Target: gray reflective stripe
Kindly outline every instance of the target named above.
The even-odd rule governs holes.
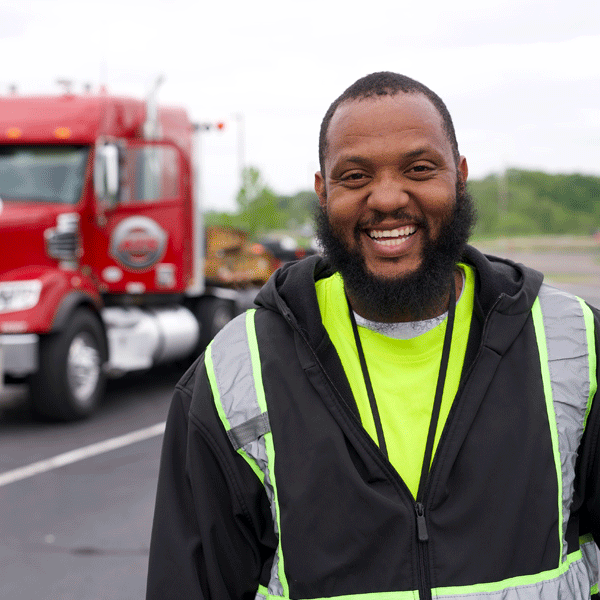
[[[437,599],[468,600],[545,600],[549,599],[570,600],[588,600],[590,596],[591,585],[588,578],[588,571],[584,561],[578,553],[571,556],[567,569],[567,563],[563,563],[560,568],[553,571],[530,576],[518,577],[501,582],[461,587],[432,590],[432,596]]]
[[[562,561],[566,560],[567,552],[567,542],[564,535],[570,515],[570,508],[572,504],[577,453],[583,432],[590,390],[588,339],[582,305],[576,297],[547,285],[542,285],[538,296],[542,314],[553,407],[560,464],[559,478],[562,488]]]
[[[266,436],[271,432],[267,413],[260,407],[259,394],[264,397],[264,390],[256,388],[262,385],[258,356],[253,359],[253,351],[257,352],[254,324],[254,310],[250,310],[231,321],[215,338],[207,351],[210,355],[206,361],[207,370],[213,391],[213,397],[231,443],[235,450],[241,453],[253,468],[258,467],[270,505],[275,533],[279,537],[276,498],[271,476]],[[283,587],[279,576],[280,544],[275,553],[268,590],[270,596],[283,596]]]
[[[261,436],[270,431],[270,425],[267,413],[262,413],[237,426],[228,431],[228,436],[233,446],[237,450],[257,439]]]
[[[432,589],[432,598],[439,600],[546,600],[550,599],[563,600],[588,600],[591,592],[587,568],[579,552],[569,555],[568,562],[551,571],[529,576],[518,577],[498,582],[492,582],[483,584]],[[313,600],[413,600],[418,599],[418,591],[406,591],[376,592],[316,598]],[[266,600],[272,596],[260,592],[255,596],[256,600]]]
[[[581,545],[584,562],[586,566],[588,574],[588,579],[592,585],[597,585],[600,578],[600,553],[596,544],[594,541],[589,541]]]
[[[222,406],[229,424],[229,428],[234,428],[261,414],[261,409],[258,403],[254,383],[246,325],[246,315],[240,315],[228,324],[227,328],[219,332],[210,346],[213,368]]]

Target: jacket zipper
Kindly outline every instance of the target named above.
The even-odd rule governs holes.
[[[436,463],[436,456],[434,455],[430,470],[428,472],[426,481],[419,490],[414,506],[416,515],[417,543],[417,552],[419,567],[419,594],[420,600],[432,600],[431,582],[429,560],[428,545],[429,537],[425,513],[425,500],[429,486],[430,479]],[[483,323],[480,347],[468,373],[466,375],[465,380],[467,379],[473,366],[481,352],[489,319],[502,298],[505,294],[501,294],[496,300],[491,309],[486,316]],[[459,397],[462,386],[459,385],[455,399]],[[442,443],[444,437],[442,434],[438,446],[438,451]]]
[[[417,546],[419,569],[419,588],[418,588],[420,600],[432,600],[430,577],[429,568],[428,545],[429,538],[427,528],[425,516],[425,508],[422,502],[415,502],[415,507],[417,526],[417,534],[418,542]]]
[[[429,537],[425,513],[425,499],[432,473],[434,469],[436,461],[434,456],[426,481],[421,489],[421,486],[414,505],[416,515],[417,543],[417,551],[419,567],[419,594],[420,600],[432,600],[428,545]],[[467,379],[473,366],[481,352],[489,319],[491,315],[502,298],[504,294],[501,294],[496,300],[491,309],[486,316],[482,329],[481,344],[470,370],[466,375],[465,379]],[[455,399],[459,397],[462,386],[459,386]],[[438,446],[438,450],[444,438],[442,434]]]

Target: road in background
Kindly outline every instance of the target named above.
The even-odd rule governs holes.
[[[25,598],[39,600],[139,600],[144,597],[151,523],[154,504],[162,435],[156,436],[0,487],[0,598]],[[25,387],[12,386],[0,396],[0,474],[60,454],[164,422],[173,388],[183,371],[165,368],[109,383],[104,404],[91,420],[69,424],[45,424],[32,421],[26,409],[27,392]]]
[[[475,246],[485,253],[503,257],[541,271],[545,275],[544,280],[554,286],[579,296],[593,306],[600,308],[600,243],[591,239],[562,237],[554,238],[525,238],[487,242],[475,242]]]

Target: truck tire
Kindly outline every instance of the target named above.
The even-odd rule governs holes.
[[[33,413],[39,417],[52,420],[71,421],[85,418],[92,414],[97,407],[104,393],[106,378],[103,367],[107,359],[107,347],[103,329],[99,319],[93,312],[85,308],[77,308],[63,330],[40,338],[39,370],[30,378],[30,391]]]
[[[197,306],[196,315],[200,323],[200,334],[198,348],[198,353],[203,352],[208,345],[220,330],[230,321],[235,317],[235,306],[233,301],[215,297],[205,297],[200,300]]]

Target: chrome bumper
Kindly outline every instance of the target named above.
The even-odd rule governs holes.
[[[2,383],[6,374],[16,377],[23,377],[37,371],[38,367],[38,354],[39,336],[36,334],[4,334],[0,336],[0,386]]]

